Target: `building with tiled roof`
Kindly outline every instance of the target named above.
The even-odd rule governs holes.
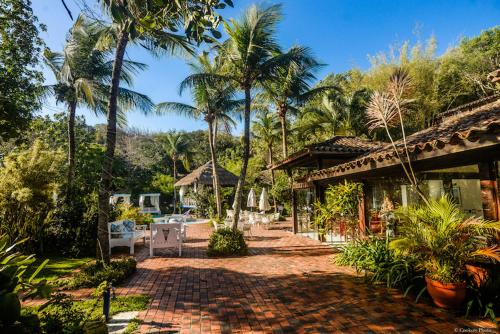
[[[411,160],[411,165],[416,173],[422,190],[431,198],[436,198],[446,194],[452,196],[466,214],[498,221],[500,212],[499,189],[500,131],[500,95],[495,95],[468,104],[439,115],[431,127],[407,136],[406,144]],[[369,228],[372,220],[377,218],[383,202],[388,200],[395,205],[406,205],[417,203],[419,199],[407,181],[402,167],[393,145],[386,143],[374,142],[364,139],[336,136],[327,141],[311,145],[283,161],[272,166],[273,169],[284,169],[290,172],[299,168],[308,168],[307,175],[294,179],[293,188],[294,226],[296,232],[306,231],[309,235],[314,228],[308,223],[311,217],[302,218],[311,212],[310,205],[312,197],[322,201],[329,185],[350,180],[363,183],[364,192],[362,204],[360,208],[360,225],[362,229]],[[406,156],[403,139],[394,143],[401,156]],[[302,203],[306,198],[308,203]]]

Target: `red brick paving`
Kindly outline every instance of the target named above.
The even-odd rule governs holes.
[[[280,224],[269,230],[256,230],[249,243],[249,255],[244,257],[222,258],[206,258],[207,239],[212,230],[206,224],[189,226],[187,239],[181,259],[173,252],[161,251],[152,259],[145,248],[137,254],[139,260],[138,271],[127,285],[119,289],[120,294],[148,294],[153,297],[148,309],[139,315],[143,322],[140,328],[140,333],[402,333],[454,333],[456,328],[494,327],[491,323],[484,321],[471,322],[423,303],[416,304],[409,298],[404,297],[398,292],[368,285],[350,269],[334,265],[331,260],[334,253],[332,249],[313,240],[291,234],[285,230],[287,224]]]

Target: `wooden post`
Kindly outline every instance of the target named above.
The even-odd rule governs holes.
[[[481,194],[482,205],[483,209],[483,214],[484,218],[489,220],[498,221],[499,219],[499,201],[498,186],[497,181],[498,175],[496,163],[492,161],[487,162],[480,162],[478,165],[479,169],[479,173]]]
[[[366,185],[367,184],[363,183],[363,189],[358,206],[359,223],[359,227],[360,237],[364,237],[366,234],[366,200],[365,189]]]
[[[298,226],[297,207],[297,196],[296,191],[292,189],[292,212],[293,228],[293,232],[295,235],[298,231]]]

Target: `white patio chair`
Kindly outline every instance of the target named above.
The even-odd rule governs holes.
[[[146,225],[138,225],[136,226],[134,222],[130,220],[121,220],[108,223],[109,252],[110,255],[112,247],[118,247],[122,246],[130,248],[130,254],[133,255],[134,253],[134,246],[136,241],[143,239],[144,243],[146,242]]]
[[[178,252],[180,257],[182,254],[182,242],[181,227],[181,223],[156,224],[150,224],[150,231],[151,235],[150,240],[150,257],[154,256],[154,248],[178,248]]]
[[[175,214],[168,216],[168,218],[166,220],[167,223],[180,223],[181,225],[181,233],[183,240],[184,241],[185,241],[187,237],[187,233],[186,216],[181,214]]]

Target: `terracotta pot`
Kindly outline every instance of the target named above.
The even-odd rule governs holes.
[[[382,226],[381,221],[371,221],[370,224],[370,228],[373,233],[380,233],[382,229]]]
[[[438,281],[426,277],[425,280],[426,280],[427,290],[436,306],[448,309],[454,309],[460,307],[465,298],[466,292],[466,282],[456,283],[442,283]]]
[[[490,275],[490,270],[486,268],[479,266],[471,264],[466,264],[467,275],[472,278],[478,287],[482,285],[483,283],[487,281]]]

